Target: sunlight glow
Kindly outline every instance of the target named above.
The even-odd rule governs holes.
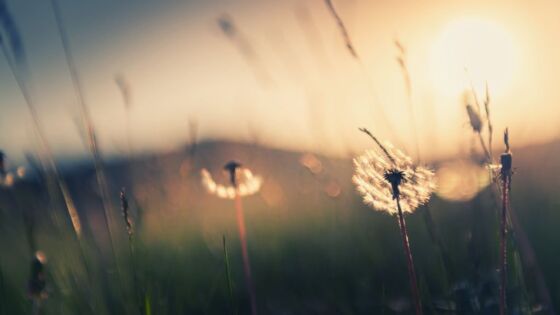
[[[471,83],[481,95],[484,90],[487,81],[492,93],[502,93],[509,85],[517,64],[517,51],[512,36],[500,25],[490,21],[472,18],[465,18],[452,22],[446,26],[433,47],[431,66],[434,85],[440,93],[454,96],[471,87]]]
[[[453,201],[468,201],[475,197],[479,192],[490,184],[490,178],[487,169],[482,166],[473,163],[467,160],[459,160],[457,161],[448,162],[440,166],[436,173],[436,177],[438,182],[438,187],[436,193],[443,199]]]

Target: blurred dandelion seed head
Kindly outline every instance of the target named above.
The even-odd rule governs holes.
[[[398,214],[395,200],[397,193],[400,200],[402,211],[406,213],[411,213],[429,200],[431,194],[435,188],[435,177],[433,171],[426,168],[413,165],[412,159],[401,151],[395,148],[387,142],[384,146],[388,153],[395,161],[391,161],[385,153],[379,153],[374,150],[367,150],[361,155],[354,158],[354,163],[355,171],[353,177],[353,181],[358,191],[362,196],[365,204],[372,206],[375,210],[384,211],[390,214]],[[394,190],[395,186],[399,187],[397,191]]]
[[[210,172],[206,169],[201,169],[201,176],[202,184],[208,192],[224,199],[235,199],[236,194],[242,197],[252,195],[258,192],[262,185],[262,178],[253,174],[248,168],[236,167],[233,171],[235,173],[236,187],[233,183],[225,184],[217,183],[212,176]]]

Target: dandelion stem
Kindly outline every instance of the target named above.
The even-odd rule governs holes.
[[[420,297],[414,265],[412,255],[409,244],[408,237],[408,233],[405,221],[401,207],[400,203],[400,199],[397,195],[396,200],[398,211],[398,217],[400,230],[404,248],[407,260],[408,271],[411,291],[413,297],[413,301],[415,308],[415,315],[422,315],[422,309]]]
[[[505,176],[502,180],[502,209],[501,216],[500,239],[500,266],[501,264],[500,273],[500,315],[506,315],[506,298],[507,276],[507,248],[506,244],[507,228],[507,210],[509,202],[509,184],[510,180],[509,176]]]
[[[507,232],[507,212],[509,205],[509,197],[511,185],[512,167],[512,155],[510,151],[509,140],[509,133],[506,127],[504,134],[504,143],[506,147],[505,151],[501,156],[501,167],[500,176],[502,184],[501,190],[502,196],[502,210],[501,215],[500,238],[500,290],[499,294],[500,302],[500,315],[505,315],[507,310],[506,298],[507,280],[507,238],[506,240]]]
[[[235,200],[236,214],[238,227],[241,245],[245,279],[250,299],[251,309],[251,315],[257,315],[257,309],[256,296],[252,278],[250,263],[248,252],[246,236],[246,230],[244,218],[243,209],[242,203],[240,195],[236,192]]]

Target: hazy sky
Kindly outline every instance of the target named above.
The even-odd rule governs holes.
[[[124,75],[129,83],[133,102],[129,117],[132,142],[136,150],[170,150],[186,142],[189,137],[188,120],[198,121],[200,138],[220,138],[259,142],[270,146],[293,149],[319,149],[335,154],[362,149],[371,144],[356,128],[365,125],[381,137],[406,146],[413,152],[416,131],[423,156],[445,155],[468,151],[471,135],[461,93],[469,84],[464,69],[467,65],[471,78],[482,98],[484,81],[488,81],[491,97],[491,113],[497,133],[509,125],[514,146],[550,140],[558,135],[560,90],[557,86],[560,69],[560,24],[557,1],[389,1],[333,0],[346,25],[362,60],[354,60],[346,50],[338,29],[322,0],[296,1],[245,0],[241,1],[102,0],[90,1],[59,0],[72,48],[104,153],[121,153],[126,151],[127,120],[122,97],[113,78],[118,73]],[[29,0],[7,0],[24,40],[32,76],[33,93],[52,146],[59,155],[76,155],[85,152],[76,128],[77,107],[49,1]],[[16,158],[25,151],[33,150],[37,141],[23,100],[2,55],[0,59],[0,148]],[[416,125],[414,129],[402,73],[395,59],[398,52],[393,43],[397,37],[406,47]],[[216,19],[223,14],[230,16],[242,39],[233,42],[221,32]]]

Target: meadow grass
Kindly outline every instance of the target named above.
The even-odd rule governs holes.
[[[255,285],[264,313],[279,314],[284,310],[306,310],[311,313],[322,310],[333,313],[348,312],[359,314],[394,312],[400,298],[406,295],[406,261],[402,259],[401,250],[397,245],[401,237],[392,217],[368,210],[351,191],[351,187],[345,185],[341,212],[336,223],[339,236],[334,240],[324,236],[331,231],[331,218],[327,212],[336,208],[319,187],[304,195],[315,194],[320,198],[291,198],[281,209],[269,209],[260,197],[247,199],[246,218]],[[169,202],[149,203],[148,220],[138,232],[138,246],[136,251],[139,279],[148,293],[151,308],[161,314],[194,313],[223,314],[231,312],[229,292],[222,241],[223,231],[228,231],[228,246],[234,298],[241,314],[249,312],[249,302],[244,293],[243,266],[239,241],[235,234],[235,213],[223,211],[232,205],[227,201],[208,199],[197,206],[187,206],[171,217]],[[468,248],[477,248],[481,256],[477,263],[481,283],[487,283],[497,262],[492,253],[498,250],[497,246],[479,238],[473,245],[466,245],[472,241],[464,238],[471,230],[475,235],[485,231],[489,234],[496,226],[479,223],[492,221],[492,211],[484,211],[475,216],[471,212],[471,206],[448,203],[436,198],[432,204],[436,222],[443,227],[442,232],[450,249],[454,270],[451,283],[459,283],[476,275]],[[66,268],[75,269],[76,258],[60,257],[63,249],[77,253],[77,249],[69,239],[48,239],[48,228],[42,222],[38,234],[39,244],[52,258],[48,266],[51,274],[56,275],[51,281],[57,284],[51,291],[46,307],[49,314],[58,312],[59,306],[63,304],[61,314],[70,314],[83,308],[85,300],[79,295],[84,292],[65,289],[75,275],[63,272]],[[413,253],[417,253],[415,262],[424,296],[428,290],[431,299],[424,298],[427,310],[433,302],[442,298],[454,300],[455,296],[445,289],[442,280],[444,276],[432,258],[438,256],[420,216],[408,216],[407,221],[409,233],[414,241]],[[2,268],[12,271],[9,277],[10,291],[21,297],[11,300],[6,306],[18,301],[25,305],[24,291],[17,284],[27,278],[27,267],[14,265],[24,256],[17,254],[9,258],[2,258]],[[135,302],[110,299],[110,295],[118,286],[115,278],[100,276],[97,281],[107,282],[107,288],[111,288],[104,298],[106,306],[99,314],[111,314],[120,309],[120,304]],[[15,240],[20,230],[7,234],[6,226],[2,225],[3,245],[4,250],[26,247],[24,240],[16,241],[8,246],[6,242]],[[215,220],[215,238],[210,238],[202,219],[212,213],[216,214]],[[491,195],[488,190],[476,198],[483,209],[491,209]],[[161,210],[167,218],[160,228],[150,215]],[[106,268],[108,262],[97,256],[91,258],[93,265],[100,269]],[[127,247],[122,245],[120,255],[126,255]],[[487,293],[481,297],[491,300],[492,296]],[[328,254],[332,249],[338,255],[332,256]],[[350,164],[345,161],[345,168],[349,171]],[[99,290],[91,294],[103,294]],[[181,224],[167,224],[173,221]]]
[[[243,206],[241,197],[259,193],[261,183],[251,185],[252,174],[241,173],[249,183],[240,182],[237,164],[228,164],[230,186],[215,185],[209,191],[221,197],[234,200],[235,212],[224,212],[232,203],[204,198],[196,172],[214,159],[223,159],[225,155],[209,154],[195,160],[198,144],[192,139],[188,157],[191,169],[181,172],[174,162],[165,161],[171,170],[168,175],[156,167],[157,176],[145,176],[143,181],[130,176],[133,169],[127,167],[126,176],[107,175],[94,126],[57,1],[50,0],[86,135],[85,142],[94,161],[91,173],[63,174],[58,172],[25,81],[16,66],[21,47],[14,44],[15,54],[2,47],[17,84],[25,99],[40,140],[42,157],[46,158],[48,180],[24,181],[0,192],[0,242],[3,255],[0,261],[0,311],[4,314],[43,313],[50,314],[257,314],[257,309],[267,314],[369,314],[402,313],[414,308],[415,313],[488,314],[529,313],[523,280],[516,279],[508,286],[507,270],[508,254],[516,248],[507,239],[508,215],[516,222],[510,208],[511,159],[508,140],[501,164],[501,211],[499,220],[483,208],[495,208],[491,194],[485,190],[467,204],[454,204],[435,198],[433,216],[426,222],[415,216],[405,217],[427,201],[433,188],[428,178],[431,173],[411,163],[406,156],[398,156],[368,132],[382,152],[384,167],[380,174],[368,169],[364,173],[378,177],[360,182],[367,203],[398,217],[398,231],[392,217],[370,211],[358,201],[349,182],[351,165],[348,160],[329,163],[330,178],[340,179],[336,193],[313,170],[308,174],[297,158],[258,162],[268,178],[282,183],[275,191],[248,198]],[[245,59],[259,81],[271,81],[249,40],[229,15],[222,15],[217,20],[219,27]],[[487,163],[493,163],[489,95],[487,86],[483,112],[473,88],[474,103],[466,106],[471,126],[479,140]],[[38,276],[28,265],[36,266],[38,258],[31,258],[39,248],[48,253],[49,260],[40,264],[45,267],[48,299],[30,299],[23,283]],[[134,199],[145,208],[134,225],[127,194],[121,190],[120,204],[124,220],[115,220],[115,199],[111,187],[126,177]],[[346,27],[331,0],[324,0],[351,56],[358,61],[369,83],[369,76]],[[406,51],[401,43],[395,42],[409,102],[412,129],[416,130],[411,93],[411,81],[406,62]],[[117,80],[129,118],[130,96],[128,87],[122,78]],[[56,202],[45,208],[42,200],[63,200],[69,215],[61,216]],[[224,235],[235,229],[240,233],[229,248]],[[440,227],[445,238],[433,243],[434,226]],[[95,179],[98,197],[90,186],[76,185],[88,182],[91,176]],[[403,262],[400,248],[392,245],[400,240],[406,254]],[[499,282],[495,278],[495,265],[500,265]],[[491,234],[500,231],[498,246]],[[444,258],[437,247],[450,249]],[[548,273],[555,275],[556,267],[547,266]],[[488,133],[487,143],[482,137],[485,125]],[[248,154],[253,157],[258,147],[253,146]],[[88,218],[83,226],[78,212]],[[192,137],[196,140],[196,127],[191,126]],[[417,156],[420,160],[420,146],[416,138]],[[73,177],[74,185],[67,185],[67,177]],[[513,266],[520,260],[514,251]],[[127,131],[129,154],[131,150],[130,136]],[[405,291],[407,280],[412,298]],[[366,168],[376,164],[366,159]],[[414,239],[415,247],[411,248],[409,238]],[[203,172],[203,183],[210,185]],[[285,153],[273,151],[275,157]],[[301,176],[313,177],[306,182]]]

